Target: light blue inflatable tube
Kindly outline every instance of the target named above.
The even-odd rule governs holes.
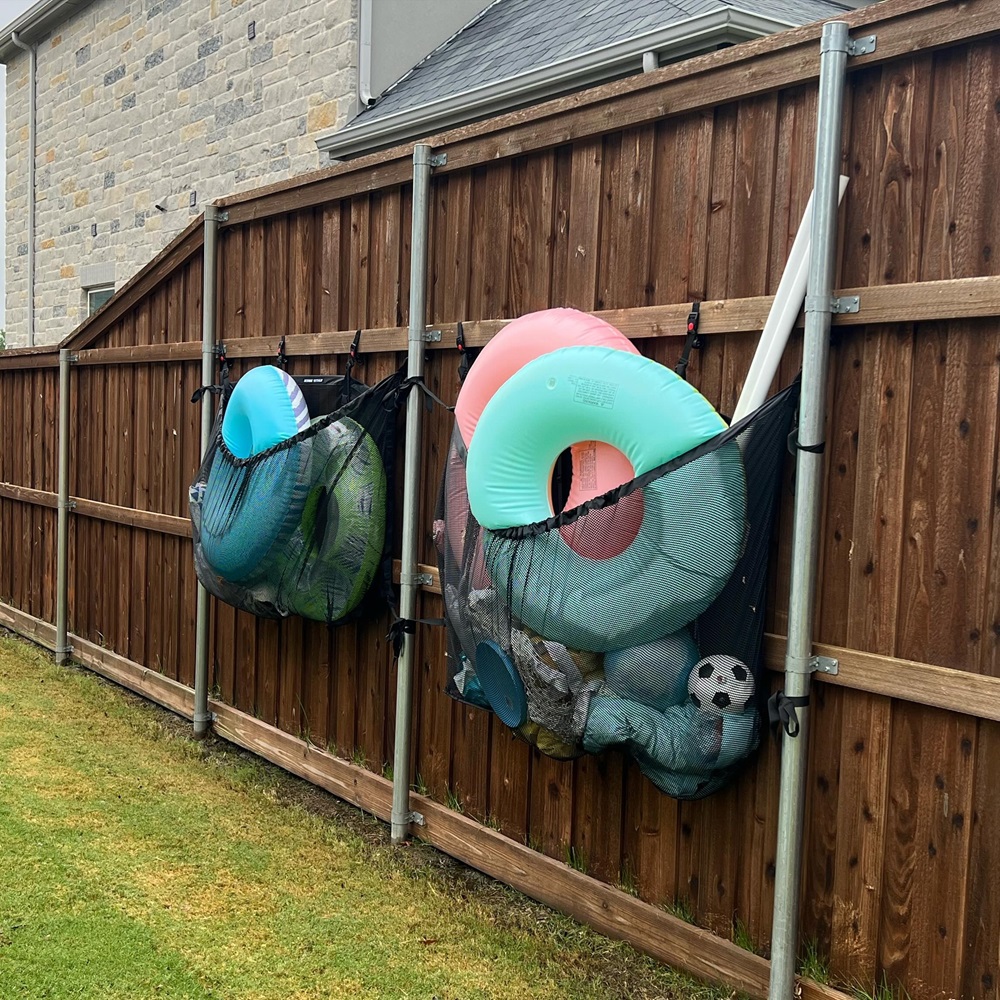
[[[710,792],[718,783],[717,774],[750,754],[758,742],[758,717],[755,711],[711,717],[701,712],[690,702],[661,712],[631,700],[599,694],[592,699],[583,741],[584,749],[593,754],[619,745],[635,759],[643,774],[665,793],[680,798],[694,798]]]
[[[226,407],[222,427],[222,436],[227,448],[237,458],[244,459],[264,451],[304,430],[309,425],[309,413],[303,394],[291,376],[274,365],[263,365],[249,371],[237,381]]]
[[[671,706],[680,705],[688,700],[687,680],[691,670],[701,657],[700,651],[689,630],[685,628],[678,632],[648,643],[606,652],[604,659],[604,676],[608,687],[621,697],[636,701],[663,711]]]
[[[291,376],[272,365],[265,365],[252,369],[239,379],[226,405],[221,431],[225,449],[217,448],[205,488],[200,535],[204,559],[220,575],[234,584],[251,580],[274,545],[287,537],[301,513],[306,494],[298,485],[304,459],[308,456],[309,446],[298,442],[258,462],[240,463],[289,439],[308,426],[309,416],[303,395]]]
[[[507,595],[513,615],[541,635],[576,649],[604,652],[649,642],[681,629],[705,611],[726,584],[742,552],[746,523],[746,480],[739,445],[733,441],[643,487],[643,519],[637,537],[623,552],[608,559],[591,559],[571,549],[557,528],[524,538],[508,538],[484,531],[488,571],[500,593]],[[542,356],[522,368],[499,389],[483,411],[468,453],[467,479],[470,508],[485,529],[505,529],[544,521],[552,515],[548,491],[554,462],[566,448],[581,441],[598,440],[615,446],[629,459],[638,477],[711,440],[726,428],[723,419],[695,389],[666,368],[643,357],[600,347],[571,347]]]

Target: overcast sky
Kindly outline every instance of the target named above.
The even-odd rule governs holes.
[[[34,4],[38,0],[0,0],[0,27],[6,27],[20,14]],[[6,214],[5,209],[0,212],[0,252],[4,253],[4,266],[0,271],[0,329],[5,327],[5,309],[6,243],[5,220]],[[5,70],[0,73],[0,135],[6,136],[6,103]],[[0,173],[0,191],[3,195],[2,204],[6,205],[5,183],[6,179],[6,166]],[[4,149],[6,144],[4,139]]]

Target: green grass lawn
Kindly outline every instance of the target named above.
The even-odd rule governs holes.
[[[298,1000],[309,998],[419,998],[443,1000],[550,998],[716,998],[730,995],[697,984],[423,847],[392,848],[384,826],[225,743],[191,741],[186,724],[81,670],[54,667],[47,655],[17,640],[0,637],[0,997],[4,1000],[143,1000],[147,998],[212,998]]]

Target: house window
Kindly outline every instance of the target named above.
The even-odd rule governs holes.
[[[88,315],[92,315],[104,305],[114,294],[115,290],[113,285],[102,286],[86,289],[87,301],[87,309]]]

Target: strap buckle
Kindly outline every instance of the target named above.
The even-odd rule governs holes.
[[[349,349],[349,357],[346,366],[346,372],[348,383],[350,387],[351,373],[353,368],[357,362],[359,354],[359,350],[362,334],[362,330],[358,328]]]
[[[686,372],[689,362],[690,354],[692,349],[701,349],[702,341],[698,333],[700,318],[700,301],[694,301],[688,316],[686,328],[686,337],[681,356],[675,368],[675,373],[686,380]]]

